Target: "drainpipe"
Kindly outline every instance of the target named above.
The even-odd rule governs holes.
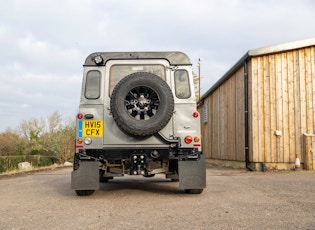
[[[244,64],[244,104],[245,112],[244,110],[245,116],[245,158],[246,168],[250,171],[254,171],[256,170],[251,167],[250,168],[249,153],[249,128],[248,109],[248,72],[247,59],[245,59]]]

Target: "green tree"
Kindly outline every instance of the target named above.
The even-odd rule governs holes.
[[[195,94],[196,99],[198,102],[200,98],[199,91],[199,78],[197,74],[193,71],[192,74],[193,75],[193,79]]]
[[[43,133],[44,133],[45,129],[45,121],[42,119],[34,119],[36,118],[29,120],[24,120],[20,123],[19,129],[21,133],[28,141],[27,152],[26,154],[33,154],[35,155],[40,154],[44,151],[43,147],[40,143],[40,138]]]
[[[41,136],[40,141],[41,145],[44,147],[46,155],[54,156],[60,160],[61,163],[72,158],[74,151],[75,129],[75,124],[73,120],[66,122],[62,122],[62,116],[58,112],[54,112],[51,116],[48,117],[47,121],[47,125],[46,132]]]

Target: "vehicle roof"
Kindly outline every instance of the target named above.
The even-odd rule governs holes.
[[[171,65],[191,65],[190,59],[189,58],[185,53],[177,51],[173,51],[169,52],[96,52],[91,54],[87,57],[85,61],[84,66],[93,66],[97,65],[93,62],[95,56],[101,55],[104,61],[103,60],[103,65],[105,65],[107,61],[112,60],[120,60],[141,59],[163,59],[167,60],[170,64]]]

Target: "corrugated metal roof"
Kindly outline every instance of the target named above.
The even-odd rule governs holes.
[[[260,56],[268,54],[276,53],[302,48],[313,46],[315,46],[315,38],[310,38],[308,39],[300,40],[287,43],[278,44],[278,45],[269,46],[261,48],[250,50],[233,65],[205,94],[204,93],[200,99],[200,101],[202,101],[207,97],[229,78],[230,78],[231,74],[235,72],[238,69],[243,66],[244,62],[250,59],[251,57],[256,56]]]

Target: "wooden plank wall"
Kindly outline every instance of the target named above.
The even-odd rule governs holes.
[[[252,155],[251,160],[255,162],[290,163],[295,163],[295,154],[300,154],[303,163],[303,133],[315,134],[315,84],[315,47],[308,47],[284,52],[256,57],[251,57],[250,92],[250,114],[251,118],[250,135],[250,151]],[[274,135],[276,130],[281,131],[281,136]]]
[[[203,151],[207,158],[227,160],[245,161],[245,155],[244,148],[245,150],[244,119],[244,70],[242,68],[237,71],[225,82],[204,100],[204,105],[199,107],[199,111],[202,115],[202,109],[206,104],[208,107],[208,123],[202,123],[202,131]]]

